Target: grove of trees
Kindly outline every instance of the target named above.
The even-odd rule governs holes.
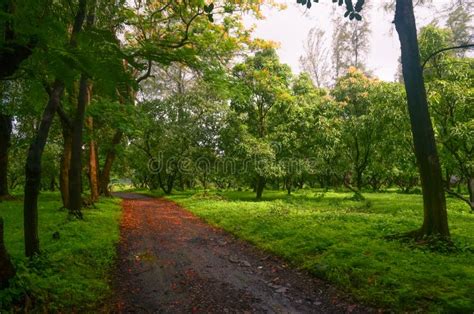
[[[288,65],[282,64],[272,43],[252,38],[251,32],[244,27],[242,13],[260,16],[261,0],[207,2],[200,0],[166,1],[124,1],[80,0],[74,1],[8,0],[2,2],[0,21],[0,200],[24,185],[24,217],[25,255],[31,257],[41,253],[38,232],[38,196],[41,190],[60,190],[63,207],[72,219],[82,219],[82,209],[98,200],[100,196],[109,196],[112,180],[129,178],[136,188],[161,189],[166,193],[190,188],[253,189],[257,200],[264,196],[266,187],[290,192],[306,187],[348,189],[354,192],[354,199],[363,199],[364,191],[397,188],[404,193],[415,192],[420,185],[424,203],[424,224],[412,235],[449,237],[445,193],[461,199],[474,211],[474,154],[473,59],[465,51],[453,50],[437,53],[439,49],[464,44],[469,32],[469,11],[461,5],[450,10],[446,25],[432,23],[417,34],[412,0],[396,0],[395,25],[401,42],[403,83],[384,82],[372,76],[364,61],[369,48],[368,37],[372,26],[364,14],[364,1],[338,1],[347,8],[346,17],[337,15],[331,52],[318,45],[322,30],[313,30],[301,61],[305,72],[295,76]],[[0,240],[0,265],[8,265],[8,256]],[[5,278],[13,274],[0,273],[0,288]],[[297,0],[302,4],[311,7],[311,0]],[[328,63],[321,55],[326,55],[335,63]]]

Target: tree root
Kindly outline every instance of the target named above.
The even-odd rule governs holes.
[[[82,212],[79,210],[77,211],[69,211],[69,215],[68,213],[69,219],[73,219],[82,220],[84,219]]]
[[[407,232],[398,234],[389,235],[384,237],[385,240],[392,241],[398,241],[406,244],[410,247],[415,248],[423,248],[433,252],[450,253],[454,253],[459,251],[459,249],[453,241],[449,237],[438,235],[426,235],[421,228]]]

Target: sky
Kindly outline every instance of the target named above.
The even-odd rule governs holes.
[[[282,62],[290,65],[294,73],[300,73],[299,57],[303,54],[303,44],[311,27],[317,26],[327,31],[328,39],[332,33],[331,13],[334,6],[330,0],[322,1],[313,5],[310,10],[306,10],[303,6],[296,4],[296,0],[282,1],[287,4],[287,9],[280,11],[276,9],[264,8],[263,13],[266,18],[262,20],[248,17],[244,21],[247,26],[255,25],[254,37],[275,41],[279,43],[278,53]],[[366,61],[368,68],[379,78],[386,81],[393,81],[398,67],[398,59],[400,55],[400,46],[393,22],[394,12],[386,12],[380,5],[386,1],[373,0],[372,8],[363,15],[369,14],[372,32],[370,38],[371,48]],[[431,22],[436,15],[436,10],[442,8],[450,2],[450,0],[433,0],[430,7],[416,8],[417,26],[421,27]],[[344,8],[338,7],[337,11],[343,19]]]

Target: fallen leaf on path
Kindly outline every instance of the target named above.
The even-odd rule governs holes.
[[[251,264],[247,261],[243,260],[245,261],[241,261],[241,264],[246,267],[251,267]]]

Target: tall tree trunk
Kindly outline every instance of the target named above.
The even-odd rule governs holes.
[[[29,148],[25,170],[24,205],[24,225],[25,247],[25,253],[27,257],[31,257],[39,252],[38,221],[38,212],[37,203],[41,181],[41,160],[42,156],[54,115],[59,105],[62,94],[65,86],[60,82],[56,81],[53,86],[48,103],[43,113],[39,128],[35,137]]]
[[[71,152],[71,158],[69,172],[69,213],[74,216],[80,219],[83,218],[81,210],[82,206],[82,161],[83,129],[85,114],[85,110],[88,100],[88,80],[85,75],[81,75],[78,100],[76,112],[73,122]]]
[[[11,140],[12,124],[12,120],[10,116],[2,114],[0,114],[0,198],[4,197],[9,195],[8,184],[8,152],[10,145]]]
[[[260,175],[257,175],[256,188],[256,198],[257,200],[261,200],[263,193],[263,192],[265,185],[265,181],[266,181],[264,177]]]
[[[90,100],[90,88],[88,78],[85,73],[82,73],[80,79],[78,100],[76,112],[72,125],[72,135],[71,160],[69,178],[69,213],[77,218],[81,219],[83,218],[81,210],[82,206],[82,157],[83,135],[83,131],[86,107]],[[86,21],[85,29],[89,29],[93,26],[95,19],[96,0],[90,2],[90,6]]]
[[[8,287],[9,280],[15,276],[15,270],[8,253],[6,250],[4,243],[4,226],[3,219],[4,218],[0,217],[0,290],[4,288]]]
[[[38,222],[38,212],[37,203],[41,179],[41,159],[55,112],[58,110],[60,102],[64,89],[64,84],[58,79],[56,79],[50,92],[48,103],[43,113],[39,128],[34,139],[29,148],[27,160],[25,168],[24,219],[25,249],[25,253],[27,257],[31,257],[39,253]],[[86,0],[79,0],[78,9],[75,16],[70,38],[70,46],[74,49],[77,45],[77,34],[81,31],[86,12]]]
[[[87,120],[87,127],[89,131],[91,138],[89,142],[89,180],[91,192],[91,201],[96,202],[99,197],[99,183],[98,168],[98,164],[97,149],[95,141],[93,138],[93,118],[89,117]]]
[[[63,150],[60,163],[60,188],[63,206],[64,208],[69,209],[69,172],[71,156],[71,151],[72,141],[71,130],[70,126],[66,125],[63,123],[62,127],[63,131]]]
[[[402,64],[403,74],[408,101],[408,107],[415,150],[422,186],[424,207],[424,223],[416,236],[423,236],[436,235],[449,238],[449,231],[445,197],[440,164],[436,147],[433,129],[429,115],[427,99],[420,59],[415,18],[412,0],[396,0],[395,24],[401,44]]]
[[[112,166],[116,156],[116,147],[121,141],[123,135],[123,131],[117,130],[112,140],[111,147],[107,153],[105,163],[100,175],[100,193],[106,196],[111,196],[109,189],[110,177]]]
[[[90,139],[89,142],[89,152],[88,165],[89,169],[88,174],[91,193],[91,202],[97,202],[99,198],[100,191],[99,186],[99,170],[98,161],[97,146],[94,137],[94,128],[93,117],[88,117],[86,121],[86,126],[88,130]],[[92,86],[89,86],[89,97],[88,104],[91,104]]]

